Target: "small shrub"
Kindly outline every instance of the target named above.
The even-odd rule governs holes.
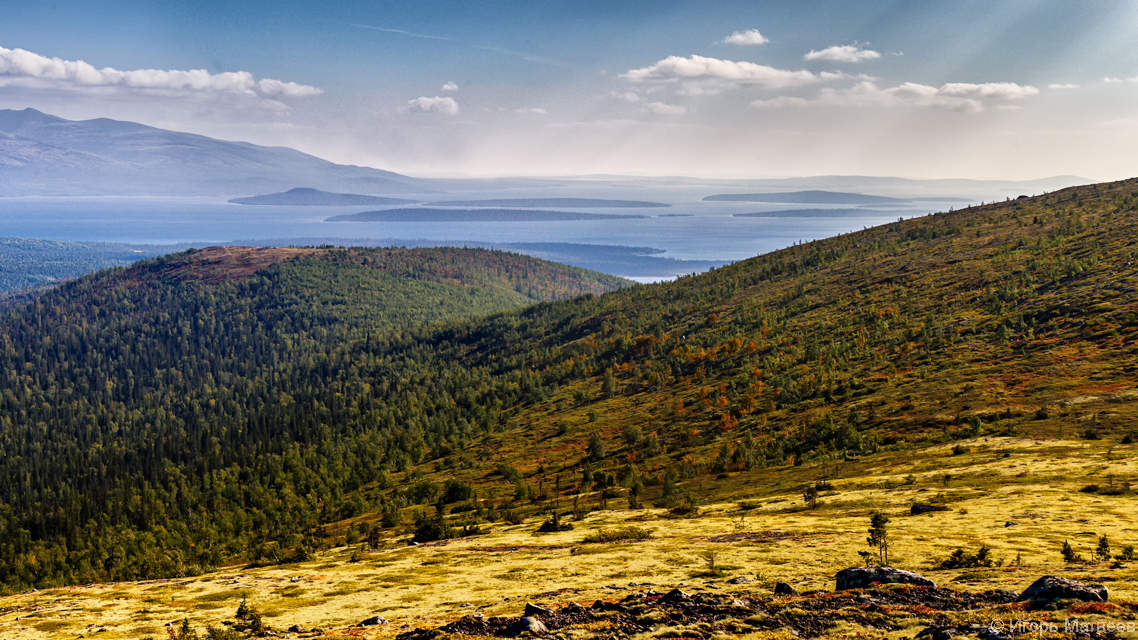
[[[1114,557],[1118,560],[1125,561],[1130,561],[1138,559],[1138,555],[1136,555],[1135,548],[1133,545],[1127,545],[1122,548],[1119,554]]]
[[[1111,551],[1109,541],[1107,535],[1101,535],[1094,553],[1096,558],[1102,561],[1110,560],[1111,556]]]
[[[1068,541],[1065,541],[1061,549],[1061,555],[1067,564],[1081,562],[1083,558],[1079,555],[1078,555]]]
[[[994,564],[991,555],[991,550],[987,545],[983,545],[974,553],[970,554],[966,552],[961,548],[957,548],[951,553],[949,557],[939,563],[936,568],[946,569],[990,567]]]
[[[562,522],[558,513],[554,511],[549,518],[548,518],[538,527],[537,531],[545,533],[550,532],[557,532],[572,530],[572,525],[566,522]]]
[[[636,541],[649,539],[653,537],[653,531],[647,528],[634,526],[627,526],[604,529],[599,529],[587,535],[582,541],[582,543],[608,543],[624,541]]]

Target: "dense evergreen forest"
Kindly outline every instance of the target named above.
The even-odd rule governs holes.
[[[481,406],[487,373],[440,365],[413,350],[392,356],[391,344],[414,344],[416,332],[433,323],[500,312],[541,301],[597,293],[628,285],[617,278],[502,252],[457,249],[325,250],[215,248],[170,256],[82,278],[9,311],[0,323],[0,581],[11,588],[191,572],[259,548],[272,559],[306,553],[305,534],[317,523],[348,513],[347,492],[381,475],[395,449],[416,460],[497,420],[494,408]],[[455,395],[430,395],[442,380]]]
[[[309,556],[330,532],[325,524],[359,517],[380,527],[405,527],[404,509],[456,518],[505,518],[559,495],[658,499],[665,505],[698,499],[676,485],[729,471],[867,453],[914,442],[1009,432],[1051,434],[1077,428],[1089,438],[1133,429],[1138,348],[1138,181],[1125,181],[928,216],[794,247],[679,281],[517,308],[525,303],[619,288],[615,279],[508,254],[463,250],[219,250],[183,254],[81,279],[7,313],[0,341],[0,580],[9,588],[190,573],[230,560],[280,562]],[[1113,409],[1077,426],[1069,412],[1075,398],[1113,397]]]

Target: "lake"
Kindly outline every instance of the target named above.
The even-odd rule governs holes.
[[[674,203],[669,209],[587,209],[588,213],[643,214],[645,218],[629,219],[521,222],[325,222],[328,217],[368,209],[357,207],[253,206],[230,204],[219,198],[88,197],[84,198],[32,197],[26,198],[0,198],[0,236],[64,240],[78,240],[156,244],[191,243],[205,245],[246,241],[331,239],[338,243],[368,240],[493,243],[546,242],[636,246],[662,249],[661,257],[690,260],[735,261],[788,246],[796,242],[823,238],[950,207],[949,203],[921,202],[906,208],[849,213],[847,205],[842,213],[833,217],[815,214],[805,217],[737,217],[733,214],[789,209],[786,204],[761,204],[691,201]]]

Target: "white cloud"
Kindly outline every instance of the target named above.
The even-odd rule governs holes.
[[[688,110],[684,107],[679,105],[674,105],[661,102],[652,102],[644,105],[644,108],[649,111],[658,115],[663,115],[672,116],[685,114]]]
[[[751,103],[751,107],[758,109],[778,109],[807,106],[812,103],[805,98],[794,96],[778,96],[773,98],[756,100]]]
[[[1079,88],[1080,85],[1071,83],[1052,83],[1048,85],[1048,89],[1057,90],[1067,90]]]
[[[280,97],[302,97],[322,94],[322,90],[313,86],[267,78],[258,80],[248,71],[211,73],[203,69],[178,70],[145,69],[121,70],[110,67],[97,68],[82,60],[66,60],[55,57],[46,57],[28,50],[0,48],[0,76],[68,89],[78,89],[100,87],[122,87],[130,89],[187,92],[215,92]]]
[[[815,98],[806,98],[795,96],[785,96],[753,101],[750,106],[757,109],[779,109],[811,106],[892,108],[897,107],[924,107],[974,113],[984,111],[990,102],[1002,110],[1040,92],[1035,87],[1010,83],[947,83],[939,87],[909,82],[886,88],[879,87],[873,80],[863,80],[845,89],[823,88]]]
[[[742,31],[736,31],[727,36],[722,42],[728,44],[747,46],[760,45],[768,43],[769,39],[764,36],[758,29],[749,29]]]
[[[744,61],[733,61],[694,55],[686,57],[672,56],[663,59],[650,66],[630,70],[620,76],[634,82],[661,81],[718,80],[734,84],[743,84],[754,85],[766,88],[784,88],[801,86],[820,82],[821,77],[807,70],[785,70]]]
[[[520,108],[517,108],[513,110],[515,113],[522,114],[543,115],[547,115],[548,113],[546,109],[538,107],[524,107]]]
[[[411,112],[428,113],[437,113],[449,116],[453,116],[459,114],[459,105],[453,98],[436,96],[432,97],[425,96],[421,96],[408,101],[406,109]]]
[[[1129,78],[1113,77],[1107,77],[1103,78],[1103,83],[1111,83],[1134,82],[1138,82],[1138,76],[1134,76]]]
[[[942,85],[939,91],[942,95],[972,98],[994,98],[1004,100],[1020,100],[1027,97],[1038,95],[1039,91],[1036,87],[1007,82],[992,82],[988,83],[949,83]]]
[[[440,91],[445,92],[455,92],[459,91],[459,86],[455,82],[449,81],[441,85]]]
[[[626,91],[624,92],[611,92],[609,95],[615,99],[630,103],[637,103],[642,99],[636,92],[630,91]]]
[[[857,63],[880,58],[881,54],[875,50],[861,48],[856,45],[834,45],[821,50],[811,50],[803,56],[805,60],[812,61],[822,60],[836,62]]]

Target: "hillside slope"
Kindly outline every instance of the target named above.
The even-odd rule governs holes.
[[[189,269],[198,282],[249,269],[257,276],[186,297],[179,262],[153,262],[160,277],[141,288],[114,274],[85,279],[51,294],[5,321],[1,424],[4,520],[0,561],[4,583],[16,586],[107,577],[169,575],[240,557],[267,563],[303,558],[363,527],[403,532],[411,515],[432,508],[455,524],[588,505],[653,503],[683,513],[722,488],[726,473],[759,488],[768,469],[892,453],[981,436],[1122,438],[1136,418],[1138,182],[1131,180],[914,219],[790,248],[680,281],[547,304],[438,327],[381,331],[342,321],[372,317],[350,308],[362,258],[350,253],[310,265],[301,258],[256,271],[257,253],[218,270],[199,260]],[[293,291],[325,291],[330,300],[314,305]],[[70,310],[83,308],[85,321],[69,327]]]
[[[333,517],[343,506],[344,494],[376,476],[386,443],[377,437],[391,428],[397,415],[413,416],[423,406],[455,414],[455,397],[421,397],[401,407],[367,399],[372,388],[427,389],[436,369],[406,367],[390,379],[341,379],[370,360],[360,349],[377,349],[434,323],[507,311],[542,301],[606,291],[630,284],[618,278],[504,252],[458,249],[298,249],[215,247],[146,261],[80,278],[5,312],[0,322],[0,450],[0,583],[16,586],[179,573],[245,553],[261,542],[291,540],[290,553],[311,524]],[[440,418],[413,423],[416,429],[441,432],[466,427]]]

